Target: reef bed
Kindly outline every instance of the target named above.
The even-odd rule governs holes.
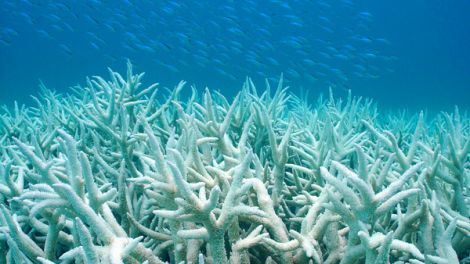
[[[282,80],[272,89],[268,81],[261,93],[248,78],[238,95],[230,101],[221,94],[207,89],[202,92],[194,88],[190,97],[183,100],[181,94],[186,82],[180,82],[173,90],[161,91],[156,84],[144,88],[141,84],[142,74],[133,74],[130,63],[125,77],[111,70],[109,80],[94,76],[82,87],[76,87],[74,95],[60,95],[44,88],[34,107],[16,107],[12,111],[4,110],[0,117],[0,253],[0,263],[323,263],[469,263],[470,233],[469,207],[470,153],[470,118],[456,110],[451,114],[443,113],[431,119],[423,112],[416,115],[381,115],[373,101],[350,95],[342,100],[329,96],[312,103],[289,93]]]

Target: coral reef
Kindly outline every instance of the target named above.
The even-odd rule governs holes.
[[[74,95],[60,95],[44,88],[35,107],[17,107],[0,115],[0,253],[0,263],[314,263],[468,263],[470,251],[469,189],[470,155],[470,119],[456,111],[452,114],[442,113],[429,122],[425,113],[414,116],[396,115],[380,116],[374,102],[349,95],[345,100],[320,97],[313,107],[303,99],[289,94],[281,79],[272,93],[268,81],[263,92],[257,91],[252,81],[247,79],[238,95],[230,102],[221,94],[207,89],[201,94],[193,87],[191,97],[182,101],[181,92],[185,85],[182,81],[172,90],[161,92],[156,83],[146,88],[141,87],[142,74],[133,74],[129,63],[126,77],[110,70],[110,80],[99,77],[88,79],[85,87],[77,87]]]

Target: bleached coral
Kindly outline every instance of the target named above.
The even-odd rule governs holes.
[[[240,93],[230,102],[221,94],[205,90],[201,95],[193,87],[190,99],[182,100],[180,94],[186,83],[181,82],[164,97],[157,84],[141,88],[142,74],[133,75],[130,63],[126,77],[110,70],[110,81],[97,77],[88,80],[86,87],[76,87],[76,95],[63,96],[44,89],[36,107],[17,107],[0,115],[0,197],[1,201],[0,236],[0,263],[358,263],[461,263],[469,261],[470,235],[469,207],[470,119],[457,110],[452,114],[441,114],[431,124],[424,113],[406,120],[396,115],[382,118],[372,101],[350,96],[344,101],[320,98],[314,107],[301,98],[289,95],[281,79],[272,96],[268,81],[264,92],[259,93],[251,80],[247,79]]]

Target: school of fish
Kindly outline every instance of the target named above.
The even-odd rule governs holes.
[[[91,51],[105,66],[129,57],[133,62],[144,60],[163,73],[176,74],[194,73],[226,80],[242,80],[247,76],[258,78],[276,76],[283,71],[285,79],[294,82],[322,83],[328,85],[346,86],[351,79],[377,78],[386,72],[393,72],[392,62],[398,59],[385,51],[391,42],[377,34],[371,27],[374,17],[370,12],[360,9],[353,0],[284,1],[274,0],[262,1],[250,0],[228,1],[179,1],[95,0],[81,1],[75,0],[61,1],[4,0],[0,6],[0,49],[6,49],[15,44],[21,34],[34,34],[37,40],[57,49],[63,56],[72,57]]]

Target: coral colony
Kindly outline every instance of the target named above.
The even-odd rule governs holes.
[[[289,94],[281,79],[274,90],[268,82],[261,94],[249,78],[232,102],[221,94],[207,89],[202,94],[193,88],[191,97],[183,101],[180,93],[186,84],[182,81],[170,92],[163,91],[154,84],[147,88],[140,87],[143,74],[133,74],[129,63],[126,77],[111,71],[109,81],[97,76],[88,80],[86,86],[76,88],[76,95],[62,96],[44,88],[36,107],[16,107],[11,111],[5,109],[0,117],[0,256],[0,263],[330,263],[470,263],[469,181],[470,177],[470,118],[458,112],[440,114],[430,123],[423,113],[410,118],[403,115],[380,116],[373,101],[349,96],[344,100],[320,98],[312,107],[301,98]]]

